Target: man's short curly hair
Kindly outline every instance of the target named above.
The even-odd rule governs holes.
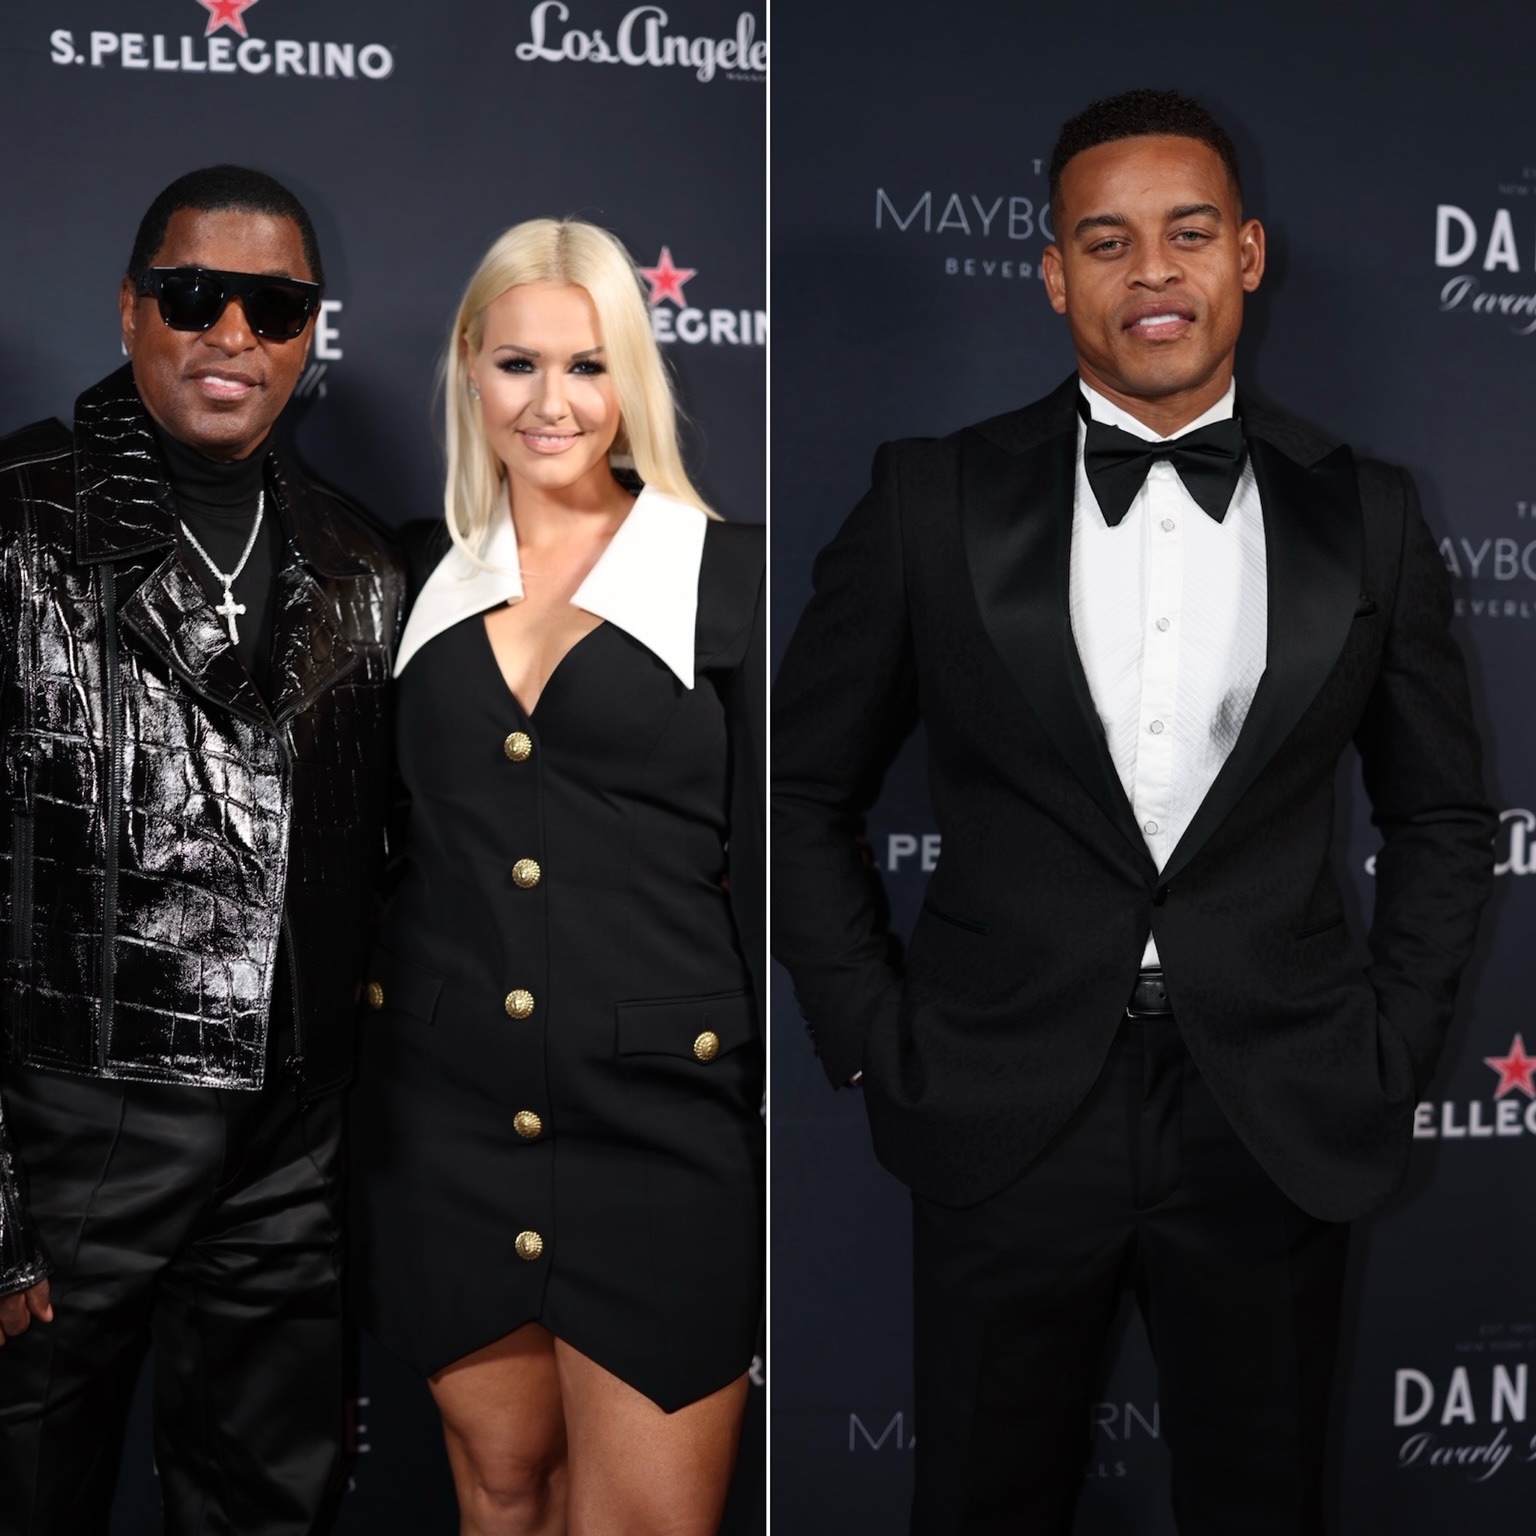
[[[1049,184],[1053,221],[1059,196],[1060,179],[1065,166],[1074,156],[1098,145],[1127,138],[1156,135],[1188,137],[1207,144],[1222,158],[1241,202],[1242,188],[1236,149],[1228,133],[1200,102],[1174,91],[1136,89],[1092,103],[1062,126],[1050,159]]]

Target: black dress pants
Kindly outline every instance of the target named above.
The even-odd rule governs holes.
[[[301,1110],[291,1087],[249,1092],[91,1080],[10,1067],[3,1087],[5,1111],[29,1179],[31,1208],[55,1265],[52,1324],[38,1324],[0,1349],[0,1536],[105,1536],[126,1414],[147,1341],[153,1344],[155,1377],[155,1452],[168,1534],[182,1536],[303,1536],[315,1529],[340,1453],[343,1390],[337,1210],[341,1096],[330,1095]]]
[[[1067,1126],[1014,1184],[975,1207],[949,1209],[915,1197],[916,1486],[913,1536],[1066,1536],[1090,1454],[1090,1408],[1102,1383],[1104,1342],[1125,1287],[1133,1285],[1156,1359],[1163,1432],[1171,1458],[1174,1513],[1181,1536],[1316,1536],[1323,1531],[1322,1484],[1329,1390],[1336,1352],[1348,1227],[1314,1219],[1283,1195],[1239,1141],[1199,1077],[1171,1018],[1125,1020],[1100,1079]]]

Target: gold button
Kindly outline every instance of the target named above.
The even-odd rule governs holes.
[[[531,889],[539,884],[541,877],[541,867],[537,860],[529,858],[518,859],[513,866],[512,877],[515,884],[522,889]]]
[[[720,1044],[718,1035],[714,1031],[706,1030],[698,1035],[693,1044],[693,1053],[700,1062],[711,1062],[719,1054]]]
[[[516,1113],[513,1123],[516,1134],[525,1139],[534,1139],[541,1135],[543,1127],[541,1118],[536,1112],[525,1110]]]
[[[384,989],[378,981],[372,980],[366,984],[365,995],[368,1006],[375,1011],[383,1008],[385,999]]]
[[[515,1240],[515,1251],[520,1258],[529,1261],[538,1259],[543,1251],[544,1243],[540,1234],[531,1230],[524,1230],[518,1234]]]
[[[533,748],[532,739],[528,733],[521,731],[514,731],[505,738],[503,746],[506,757],[514,762],[524,762],[531,756]]]
[[[523,1020],[531,1016],[534,1010],[535,1002],[532,993],[519,987],[508,993],[504,1002],[505,1011],[512,1019]]]

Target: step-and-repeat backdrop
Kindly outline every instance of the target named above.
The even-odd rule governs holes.
[[[297,451],[314,469],[390,522],[436,514],[442,502],[433,376],[461,290],[486,247],[506,226],[531,216],[577,214],[613,229],[647,272],[654,321],[690,417],[688,455],[703,493],[729,518],[763,520],[766,321],[764,170],[768,36],[762,0],[501,0],[49,0],[5,8],[0,35],[0,433],[50,414],[68,419],[78,391],[120,364],[116,292],[140,216],[159,189],[187,169],[226,160],[273,173],[305,201],[319,229],[329,286],[309,365],[287,421]],[[449,1532],[457,1528],[439,1428],[423,1383],[363,1337],[357,1354],[356,1465],[339,1532]],[[143,1394],[131,1424],[114,1533],[135,1536],[161,1529]],[[728,1531],[763,1530],[763,1391],[754,1390]]]
[[[1334,1432],[1336,1525],[1347,1536],[1498,1536],[1531,1530],[1536,1506],[1536,1317],[1536,1090],[1522,1035],[1536,1051],[1532,925],[1536,910],[1536,671],[1536,143],[1527,88],[1536,12],[1512,0],[1471,10],[1418,0],[1385,7],[1298,0],[1279,6],[1103,0],[1091,6],[914,0],[859,6],[776,0],[771,243],[776,340],[772,451],[776,644],[781,648],[808,594],[810,561],[864,490],[875,445],[894,436],[942,434],[1041,396],[1072,370],[1072,350],[1038,278],[1049,230],[1045,168],[1059,124],[1091,100],[1134,86],[1176,87],[1203,98],[1231,128],[1243,158],[1249,206],[1269,227],[1271,268],[1246,317],[1239,380],[1364,452],[1411,467],[1450,572],[1502,822],[1496,894],[1443,1062],[1419,1109],[1411,1175],[1397,1198],[1358,1228]],[[773,1503],[775,1527],[807,1536],[902,1530],[916,1437],[911,1395],[908,1201],[872,1158],[859,1094],[828,1090],[779,972],[773,1042]],[[1093,1422],[1077,1531],[1172,1536],[1156,1380],[1139,1321],[1126,1313]],[[916,741],[894,766],[867,830],[900,926],[909,926],[941,850]],[[1348,773],[1337,857],[1358,900],[1357,932],[1370,908],[1373,835],[1357,774]]]

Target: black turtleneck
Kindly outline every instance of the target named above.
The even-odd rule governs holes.
[[[179,530],[178,542],[183,563],[196,574],[212,604],[219,605],[224,599],[224,587],[184,534],[189,529],[222,572],[231,572],[239,561],[251,531],[263,485],[266,449],[259,449],[243,460],[219,463],[155,427],[156,435],[169,472],[170,484],[185,530]],[[272,636],[273,601],[279,546],[278,518],[269,496],[259,535],[246,564],[233,586],[234,601],[245,605],[246,613],[236,616],[238,656],[264,693],[269,679]]]

